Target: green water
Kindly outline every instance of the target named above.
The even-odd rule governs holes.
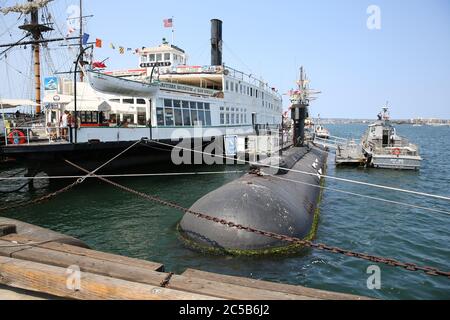
[[[179,273],[189,268],[301,285],[316,288],[387,299],[450,299],[450,279],[428,276],[424,274],[381,265],[381,290],[369,290],[366,283],[369,276],[366,272],[371,263],[343,256],[306,249],[296,255],[258,258],[212,256],[200,254],[185,247],[178,237],[176,226],[182,217],[181,212],[147,202],[95,180],[90,180],[75,189],[48,202],[30,208],[18,209],[2,215],[35,224],[77,237],[95,249],[163,263],[167,270]],[[317,241],[347,249],[394,258],[407,262],[450,270],[450,251],[449,246],[450,216],[345,195],[331,191],[325,191],[321,205],[321,217],[318,230]],[[329,158],[328,175],[382,184],[430,193],[450,196],[450,127],[421,127],[399,126],[397,131],[419,145],[424,159],[421,172],[406,172],[368,169],[335,169],[333,156]],[[230,181],[239,177],[239,173],[224,173],[204,176],[194,176],[127,178],[116,179],[122,184],[147,193],[156,195],[188,207],[205,194]],[[359,186],[327,179],[325,186],[382,198],[450,211],[448,202]],[[67,185],[68,181],[53,182],[39,181],[35,192],[29,193],[26,187],[21,193],[2,196],[1,206],[11,201],[31,199]],[[339,126],[329,126],[333,135],[359,138],[366,127],[361,125]],[[192,171],[193,168],[153,167],[137,168],[137,172],[146,173],[158,170],[166,172],[181,171]],[[199,171],[236,170],[236,167],[195,167]],[[12,189],[16,184],[1,182],[1,190]],[[3,168],[3,176],[20,170]]]

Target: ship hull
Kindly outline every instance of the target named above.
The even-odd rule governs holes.
[[[90,143],[73,144],[22,146],[2,148],[2,156],[15,159],[15,164],[22,165],[28,168],[30,172],[44,172],[49,175],[60,175],[79,174],[80,171],[69,165],[63,160],[69,160],[79,165],[88,170],[94,170],[136,143],[135,141],[127,142]],[[102,172],[112,172],[116,173],[120,170],[125,169],[131,169],[135,167],[150,165],[157,163],[172,164],[171,158],[173,148],[180,142],[169,140],[143,142],[135,146],[102,169]],[[206,145],[210,144],[211,140],[207,141],[203,140],[200,144],[198,140],[195,145],[203,151]],[[192,140],[192,146],[194,146],[194,141]]]
[[[421,165],[421,158],[415,157],[403,157],[381,156],[372,156],[372,166],[376,168],[390,169],[405,170],[419,170]]]

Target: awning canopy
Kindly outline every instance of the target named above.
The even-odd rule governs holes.
[[[92,100],[81,100],[77,101],[77,111],[99,111],[107,112],[111,111],[111,106],[108,102],[104,101]],[[71,111],[75,111],[74,108],[74,102],[71,102],[64,107],[64,110]]]
[[[15,108],[22,106],[37,106],[37,103],[31,100],[23,99],[0,99],[0,109],[4,109]]]

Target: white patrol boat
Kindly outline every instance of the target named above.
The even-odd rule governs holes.
[[[370,125],[367,131],[361,141],[363,152],[366,155],[368,164],[376,168],[419,170],[420,168],[422,159],[419,154],[419,149],[416,145],[412,144],[406,139],[398,135],[396,130],[391,123],[387,105],[378,116],[378,121]]]

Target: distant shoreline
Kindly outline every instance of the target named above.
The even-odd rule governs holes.
[[[402,124],[409,125],[450,125],[450,120],[444,119],[410,119],[406,120],[404,119],[392,119],[391,121],[392,123],[402,125]],[[333,118],[321,118],[320,121],[321,124],[368,124],[372,123],[376,121],[376,119],[355,119]]]

